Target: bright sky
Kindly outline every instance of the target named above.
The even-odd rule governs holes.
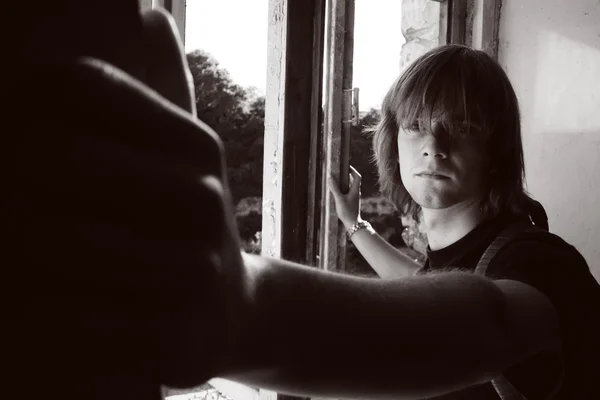
[[[228,70],[234,82],[245,87],[255,86],[260,94],[264,94],[266,86],[267,43],[268,21],[268,0],[187,0],[186,51],[201,49],[207,51],[219,62],[220,66]],[[360,87],[360,109],[366,111],[373,107],[379,109],[384,95],[399,72],[401,46],[404,42],[400,27],[401,17],[400,0],[356,0],[354,59],[354,87]]]

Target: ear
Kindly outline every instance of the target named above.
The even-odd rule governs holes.
[[[196,107],[193,80],[187,61],[183,45],[174,18],[166,11],[160,8],[147,11],[142,14],[142,19],[144,30],[145,59],[146,61],[144,81],[148,86],[176,105],[196,116]]]

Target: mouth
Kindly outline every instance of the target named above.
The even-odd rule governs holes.
[[[444,180],[449,179],[449,177],[436,172],[432,172],[426,171],[428,172],[424,172],[416,174],[416,176],[428,179],[439,180]]]

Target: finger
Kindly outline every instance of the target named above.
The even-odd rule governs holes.
[[[336,199],[340,198],[343,195],[340,190],[338,181],[335,178],[331,177],[328,180],[328,185],[331,192]]]
[[[60,267],[53,271],[76,280],[87,281],[90,276],[97,280],[101,270],[106,283],[118,275],[118,282],[110,283],[134,287],[143,265],[144,286],[165,290],[218,275],[214,268],[218,265],[217,258],[224,254],[226,227],[228,222],[223,195],[224,181],[220,181],[217,176],[203,173],[201,167],[101,140],[91,135],[71,141],[71,145],[48,152],[44,157],[42,150],[50,147],[45,145],[38,151],[32,149],[30,159],[23,160],[22,176],[28,181],[28,191],[46,194],[35,206],[37,221],[27,242],[36,243],[36,255],[61,260]],[[163,276],[161,266],[169,265],[169,273]],[[72,269],[77,265],[86,265],[86,269]],[[199,265],[200,269],[185,269],[191,265]],[[58,157],[62,162],[53,162],[51,157]],[[210,230],[203,229],[204,224],[211,226]],[[128,268],[116,269],[126,263]],[[116,268],[109,272],[107,265]],[[36,165],[45,167],[30,169]]]
[[[360,194],[361,180],[361,176],[359,172],[354,168],[350,165],[351,180],[352,184],[351,182],[350,192],[354,194]]]
[[[179,34],[174,20],[169,13],[161,9],[155,9],[145,12],[142,16],[148,43],[152,43],[147,54],[146,84],[166,98],[175,104],[194,115],[196,114],[196,105],[194,99],[193,81]]]
[[[127,143],[140,150],[156,152],[197,164],[200,159],[203,166],[219,166],[219,175],[224,165],[222,143],[218,136],[210,127],[186,113],[182,113],[170,103],[160,99],[157,104],[156,96],[151,95],[146,86],[132,79],[123,72],[113,69],[105,63],[91,59],[86,59],[77,65],[77,73],[81,73],[81,79],[86,79],[86,87],[88,91],[98,90],[96,99],[98,109],[105,107],[111,110],[117,110],[121,108],[131,108],[131,103],[136,105],[134,112],[147,116],[142,129],[133,129],[123,130],[117,125],[110,125],[110,129],[106,129],[101,133],[112,139],[117,139],[122,143]],[[164,132],[178,132],[167,139]],[[82,96],[81,91],[71,91],[76,95]],[[90,112],[82,109],[81,113]],[[160,107],[160,113],[155,112]],[[107,117],[108,121],[113,120]]]
[[[350,173],[353,178],[355,177],[359,179],[359,181],[362,177],[360,173],[352,166],[349,166],[350,170]]]

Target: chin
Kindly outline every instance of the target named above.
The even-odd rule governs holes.
[[[433,209],[437,210],[446,209],[461,203],[460,199],[455,196],[452,196],[448,194],[434,193],[422,193],[419,195],[410,195],[420,207],[426,209]]]

